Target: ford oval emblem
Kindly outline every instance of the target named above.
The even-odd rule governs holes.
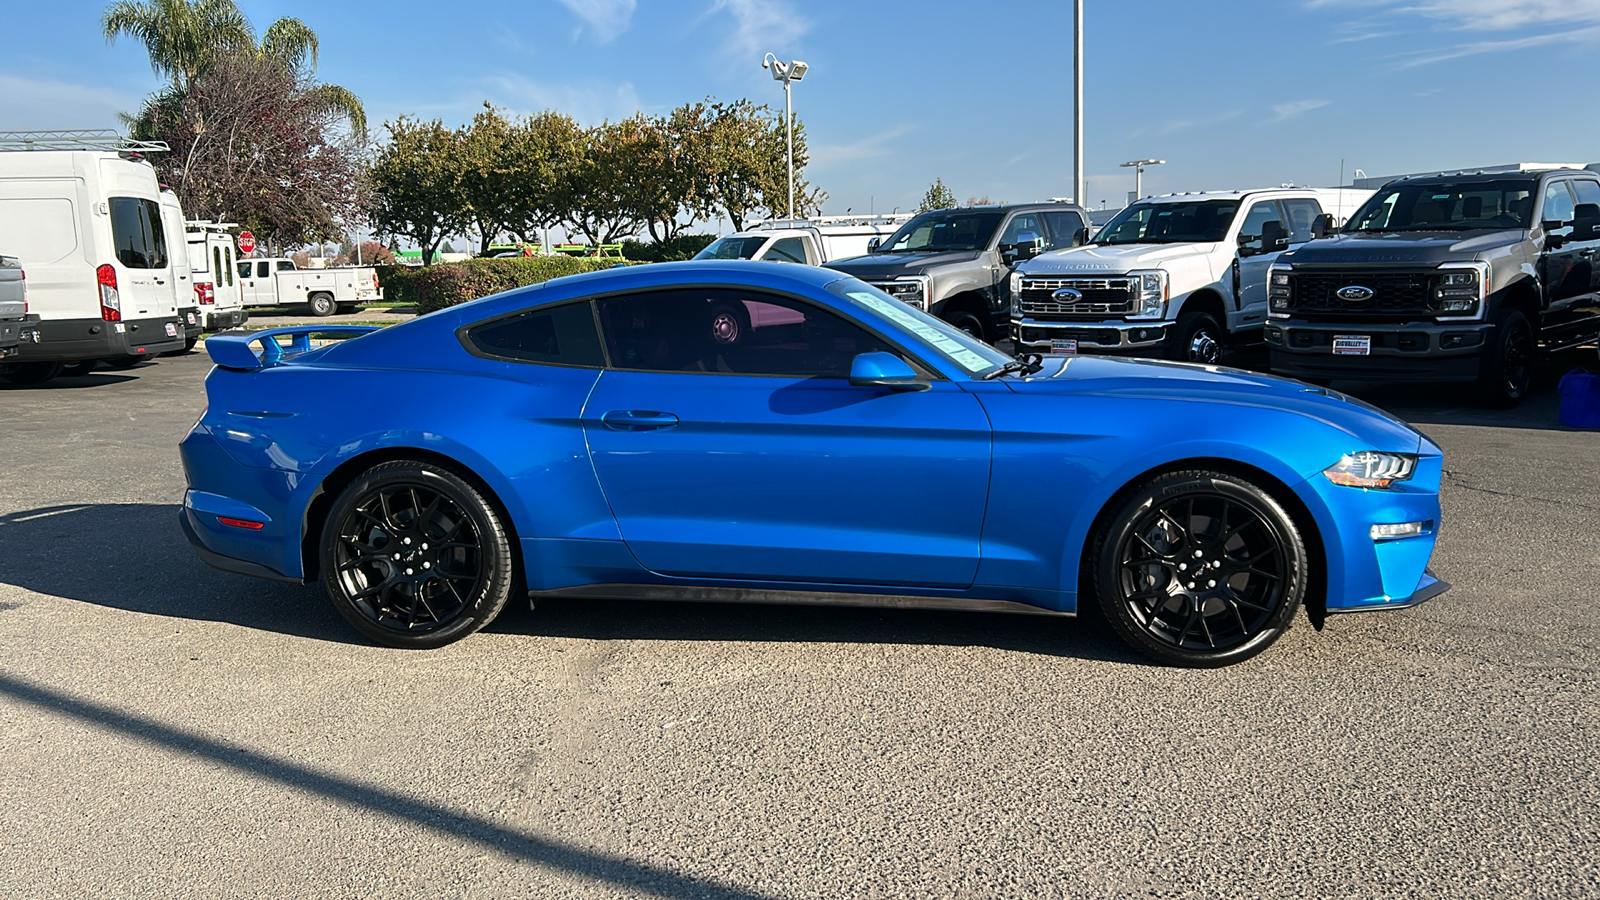
[[[1340,288],[1334,293],[1339,299],[1351,302],[1365,301],[1371,299],[1375,294],[1374,290],[1365,286],[1353,285]]]
[[[1065,303],[1076,303],[1082,300],[1083,296],[1081,292],[1077,290],[1069,288],[1063,288],[1056,291],[1052,294],[1052,299]]]

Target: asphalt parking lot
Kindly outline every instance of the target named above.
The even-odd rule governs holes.
[[[209,570],[192,555],[175,522],[183,480],[175,445],[203,407],[204,353],[0,393],[0,824],[6,850],[0,896],[725,897],[1600,897],[1600,434],[1559,428],[1550,384],[1511,414],[1477,409],[1457,389],[1380,387],[1359,394],[1414,421],[1446,450],[1445,521],[1433,566],[1455,589],[1415,611],[1334,618],[1320,635],[1303,622],[1262,657],[1222,671],[1179,671],[1144,664],[1096,623],[961,613],[569,601],[509,611],[486,632],[437,652],[403,652],[368,645],[336,615],[319,588],[266,583]]]

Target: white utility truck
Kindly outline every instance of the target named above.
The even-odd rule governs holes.
[[[243,295],[235,266],[235,241],[232,230],[237,224],[194,220],[185,222],[188,258],[193,278],[193,286],[205,331],[217,331],[238,327],[248,321],[248,314],[244,307]]]
[[[351,311],[360,304],[381,300],[383,296],[376,269],[368,267],[345,267],[299,270],[292,259],[280,258],[240,259],[236,265],[246,306],[309,305],[313,314],[320,317]]]
[[[133,141],[110,131],[59,131],[51,132],[0,132],[0,248],[19,259],[28,274],[29,311],[39,316],[38,341],[22,344],[18,354],[4,362],[4,376],[14,384],[48,381],[64,370],[82,374],[101,361],[121,369],[184,346],[184,331],[177,314],[160,187],[154,170],[142,154],[167,151],[165,143]]]
[[[865,255],[875,241],[891,236],[898,227],[911,219],[912,213],[860,216],[829,216],[806,219],[777,219],[760,222],[743,231],[721,237],[696,255],[695,259],[747,259],[798,263],[819,266],[831,261]]]
[[[1368,190],[1279,187],[1271,189],[1173,194],[1145,198],[1127,206],[1082,246],[1045,252],[1017,264],[1010,276],[1012,338],[1017,350],[1065,353],[1117,353],[1216,364],[1229,344],[1260,342],[1267,315],[1267,273],[1284,249],[1307,242],[1340,226],[1373,192]]]

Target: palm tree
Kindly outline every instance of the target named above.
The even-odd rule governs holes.
[[[232,0],[116,0],[105,11],[102,22],[106,39],[113,44],[119,35],[129,35],[145,45],[156,74],[171,78],[171,93],[181,98],[196,78],[226,53],[248,52],[263,60],[280,63],[288,68],[314,70],[318,61],[319,42],[314,31],[298,18],[286,17],[275,20],[257,42],[254,28]],[[363,106],[354,94],[341,86],[322,84],[313,88],[313,96],[324,110],[344,116],[357,136],[366,134],[367,124]]]

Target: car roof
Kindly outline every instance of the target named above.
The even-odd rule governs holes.
[[[745,260],[688,260],[630,266],[618,265],[608,269],[559,277],[544,283],[546,288],[573,295],[626,289],[630,287],[667,287],[675,285],[731,284],[772,287],[790,285],[820,288],[848,276],[838,271],[794,263]]]
[[[1165,194],[1142,198],[1137,202],[1156,203],[1193,202],[1200,201],[1242,199],[1247,196],[1262,194],[1312,194],[1322,191],[1331,191],[1340,189],[1322,189],[1306,187],[1272,187],[1269,188],[1244,189],[1228,191],[1201,191]]]
[[[1443,184],[1480,183],[1517,180],[1534,181],[1544,177],[1583,174],[1593,174],[1581,170],[1566,168],[1551,168],[1513,172],[1484,172],[1478,171],[1450,173],[1441,173],[1403,177],[1395,180],[1389,184]]]

